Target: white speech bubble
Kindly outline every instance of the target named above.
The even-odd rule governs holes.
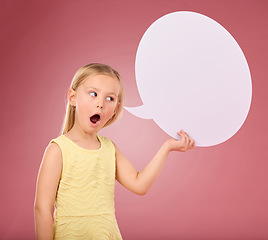
[[[147,30],[141,40],[137,51],[135,67],[137,86],[143,105],[138,107],[124,107],[131,113],[138,117],[146,119],[153,119],[159,126],[163,130],[172,137],[177,138],[177,132],[182,129],[188,133],[196,142],[196,146],[212,146],[223,142],[230,138],[240,129],[246,118],[251,104],[252,88],[250,72],[246,59],[238,44],[228,31],[215,21],[204,15],[192,12],[183,11],[168,14],[155,21]]]

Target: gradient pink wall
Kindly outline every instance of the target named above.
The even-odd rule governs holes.
[[[249,1],[210,0],[188,1],[177,0],[93,1],[68,1],[0,0],[1,46],[1,71],[1,134],[1,166],[0,170],[1,204],[0,239],[34,239],[34,227],[33,206],[37,173],[44,150],[50,139],[58,136],[64,116],[65,98],[72,76],[79,67],[89,62],[103,62],[111,65],[119,71],[123,77],[126,91],[126,106],[135,106],[141,103],[136,86],[134,70],[135,54],[141,37],[150,24],[160,17],[173,11],[188,10],[204,14],[220,23],[234,36],[245,54],[251,71],[253,84],[253,99],[248,118],[239,132],[225,143],[209,148],[199,148],[186,153],[171,153],[162,173],[147,195],[143,197],[137,196],[116,184],[116,214],[123,237],[128,240],[175,239],[193,240],[210,239],[216,240],[237,239],[249,240],[268,239],[268,156],[267,152],[268,116],[267,108],[268,100],[268,60],[268,1],[253,0]],[[152,157],[160,146],[168,137],[153,121],[136,118],[125,111],[120,121],[102,131],[102,134],[112,138],[137,169],[141,170]]]

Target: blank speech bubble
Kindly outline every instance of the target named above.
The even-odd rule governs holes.
[[[251,104],[252,90],[250,71],[245,57],[238,44],[228,31],[215,21],[208,17],[194,12],[182,11],[168,14],[155,21],[144,34],[139,44],[136,57],[135,68],[137,86],[143,105],[136,107],[124,107],[131,113],[138,117],[146,119],[152,119],[158,124],[160,128],[172,137],[178,138],[177,132],[182,129],[190,135],[196,142],[196,146],[212,146],[223,142],[229,139],[240,129],[246,118]]]

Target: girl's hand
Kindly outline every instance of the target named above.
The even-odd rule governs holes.
[[[184,152],[195,147],[195,143],[193,139],[192,138],[188,136],[189,135],[182,130],[177,134],[181,137],[181,140],[177,140],[173,138],[169,139],[166,143],[167,146],[169,151],[179,151]]]

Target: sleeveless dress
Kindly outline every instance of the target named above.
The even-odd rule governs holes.
[[[55,202],[54,221],[54,239],[59,240],[85,239],[100,240],[122,240],[115,216],[114,199],[115,171],[115,149],[113,144],[108,138],[97,136],[102,146],[97,150],[88,150],[79,146],[63,134],[57,138],[52,140],[51,143],[56,143],[60,148],[62,153],[63,163],[62,173],[58,188]]]

